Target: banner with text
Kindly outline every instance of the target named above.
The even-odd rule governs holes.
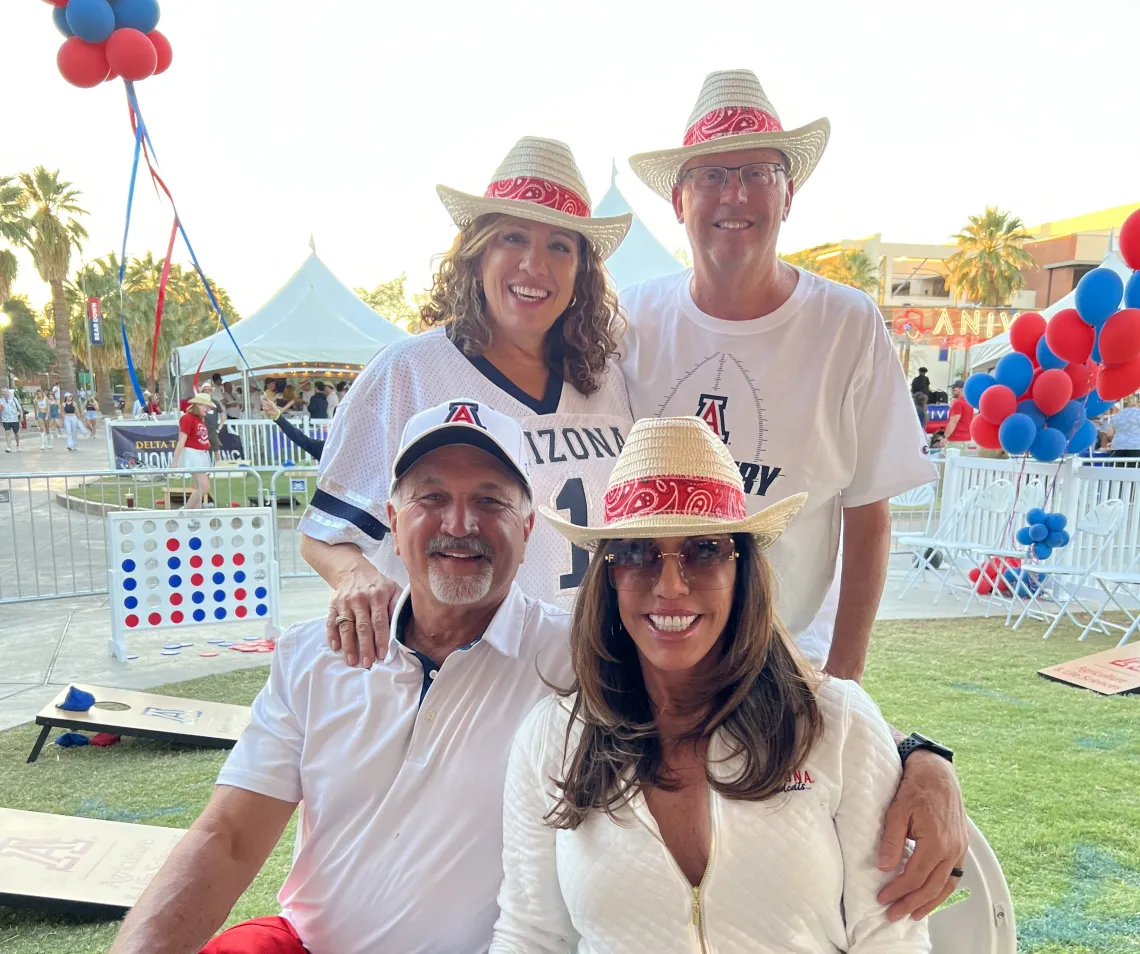
[[[174,424],[167,426],[129,427],[111,427],[116,470],[140,468],[169,469],[178,437],[178,427]],[[239,436],[223,430],[219,436],[223,449],[216,455],[218,459],[235,460],[244,459],[243,446]]]

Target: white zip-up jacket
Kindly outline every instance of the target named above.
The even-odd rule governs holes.
[[[903,773],[896,748],[877,706],[857,684],[846,680],[826,679],[818,692],[825,730],[802,771],[790,780],[784,793],[762,803],[725,799],[710,790],[712,846],[705,875],[697,889],[689,883],[667,849],[642,794],[638,794],[612,818],[598,811],[575,831],[550,829],[542,819],[556,802],[555,779],[561,779],[571,699],[552,697],[539,703],[518,730],[508,766],[504,810],[504,875],[491,954],[576,951],[586,954],[926,954],[930,949],[925,922],[889,922],[875,896],[896,873],[878,871],[876,863],[884,816]],[[724,741],[715,738],[710,746],[710,765],[727,755]],[[740,766],[732,760],[717,765],[718,778],[733,778]],[[581,729],[571,733],[571,754]]]

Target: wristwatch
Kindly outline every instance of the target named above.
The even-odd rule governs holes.
[[[913,733],[897,745],[901,761],[904,765],[907,759],[914,751],[922,749],[927,750],[953,763],[953,750],[933,740],[918,733]]]

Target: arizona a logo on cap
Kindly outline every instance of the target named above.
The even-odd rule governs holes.
[[[479,404],[472,402],[457,401],[451,403],[444,423],[466,423],[486,429],[479,416]]]

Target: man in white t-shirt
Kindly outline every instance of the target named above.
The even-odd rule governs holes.
[[[525,596],[515,580],[534,522],[524,434],[518,422],[487,407],[469,404],[435,407],[410,418],[394,464],[388,521],[411,580],[395,609],[386,656],[370,669],[348,667],[326,644],[325,619],[295,625],[278,642],[267,685],[254,702],[251,722],[227,760],[210,803],[164,864],[124,923],[111,954],[228,954],[332,952],[343,954],[470,952],[486,948],[491,939],[502,869],[502,794],[510,746],[518,724],[553,685],[570,686],[568,615]],[[305,806],[294,864],[279,894],[282,915],[245,922],[209,941],[266,860],[302,799]]]
[[[687,125],[683,147],[632,156],[630,163],[640,179],[671,204],[690,237],[694,266],[690,271],[640,284],[622,293],[630,327],[620,349],[633,417],[695,414],[704,420],[730,449],[744,479],[750,513],[798,492],[808,492],[807,506],[769,553],[779,580],[779,614],[809,658],[834,675],[858,681],[862,677],[870,633],[885,582],[890,545],[889,497],[935,479],[902,370],[878,309],[866,294],[781,262],[775,250],[780,227],[826,146],[831,126],[825,118],[786,133],[756,77],[747,70],[710,73]],[[912,835],[925,824],[939,832],[920,846],[907,873],[892,889],[908,896],[905,908],[927,914],[957,883],[948,873],[965,853],[964,817],[951,767],[931,754],[927,776],[911,763],[893,811],[909,817]],[[947,824],[926,812],[932,802]],[[847,556],[837,577],[839,547]]]

